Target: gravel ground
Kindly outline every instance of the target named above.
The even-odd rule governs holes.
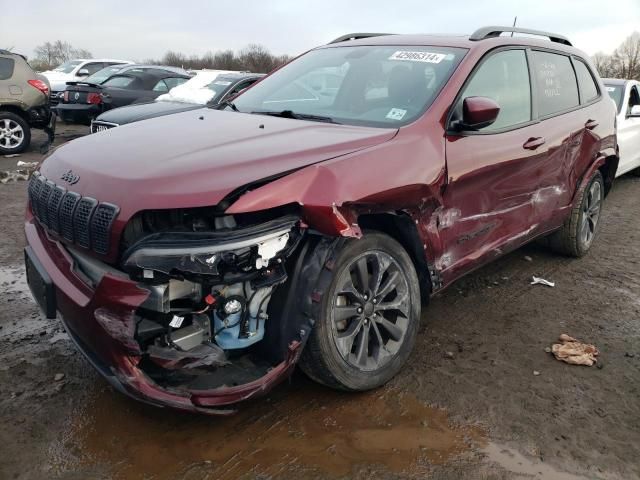
[[[580,478],[640,479],[640,222],[638,215],[640,178],[624,177],[618,180],[606,203],[600,235],[588,257],[578,260],[555,256],[539,245],[526,246],[465,278],[434,298],[425,313],[417,345],[404,371],[386,387],[371,393],[355,395],[328,391],[298,374],[266,398],[243,407],[238,415],[224,419],[188,415],[138,404],[111,390],[74,349],[58,322],[42,319],[27,290],[22,263],[22,220],[26,194],[26,181],[0,185],[0,417],[0,478],[147,478],[400,478],[473,479]],[[554,360],[545,350],[563,332],[598,346],[602,355],[598,367],[571,366]],[[41,160],[38,148],[45,136],[36,135],[32,151],[12,159],[0,158],[0,170],[12,169],[17,161]],[[85,128],[60,124],[57,144],[87,132]],[[556,282],[555,288],[528,284],[533,274]]]

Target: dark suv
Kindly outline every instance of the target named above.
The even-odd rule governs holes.
[[[313,380],[351,392],[379,387],[395,375],[409,357],[418,329],[422,304],[462,275],[536,238],[547,237],[552,249],[577,258],[587,253],[597,234],[603,198],[611,187],[617,166],[615,109],[587,56],[557,34],[490,26],[468,37],[353,34],[298,57],[219,109],[204,109],[156,118],[74,140],[51,154],[30,182],[26,224],[26,265],[32,293],[51,319],[58,314],[73,340],[93,365],[120,391],[152,404],[210,413],[229,413],[225,406],[263,393],[287,376],[297,362]],[[502,36],[506,31],[547,37]]]
[[[22,55],[0,49],[0,155],[17,154],[28,148],[31,138],[31,128],[38,128],[47,130],[51,140],[53,135],[55,117],[51,113],[49,105],[49,85],[47,79],[43,76],[35,73]]]

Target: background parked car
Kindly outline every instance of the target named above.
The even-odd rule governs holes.
[[[91,123],[91,134],[125,124],[175,113],[198,109],[205,105],[210,107],[218,105],[250,86],[265,75],[241,72],[216,74],[212,75],[207,71],[198,74],[193,78],[185,83],[158,97],[154,102],[132,105],[108,111],[102,114]],[[203,86],[203,82],[208,82]]]
[[[87,82],[69,82],[62,99],[56,108],[58,114],[65,122],[89,124],[91,120],[106,110],[127,105],[136,102],[148,102],[160,95],[168,92],[174,87],[189,80],[190,76],[185,72],[180,72],[170,67],[152,66],[143,66],[132,68],[122,69],[99,84]]]
[[[64,92],[68,89],[70,85],[85,84],[92,84],[99,85],[113,75],[119,72],[124,72],[129,69],[136,68],[151,67],[153,66],[145,66],[134,64],[114,64],[100,70],[79,81],[72,81],[66,82],[65,86],[61,91],[51,94],[51,104],[55,106],[64,99]],[[173,67],[165,67],[179,73],[187,73],[184,69]]]
[[[617,110],[617,124],[618,130],[617,135],[620,152],[620,162],[615,176],[619,176],[631,171],[640,177],[640,82],[634,80],[614,79],[604,79],[603,81],[609,94],[616,104]]]
[[[49,96],[50,88],[46,78],[35,73],[23,56],[4,50],[0,50],[0,154],[9,154],[22,152],[29,146],[31,137],[30,128],[49,128],[49,134],[53,137],[53,121],[49,105]]]
[[[122,64],[133,64],[133,61],[110,59],[77,59],[71,60],[64,63],[52,70],[43,72],[42,73],[49,81],[51,89],[51,97],[55,105],[59,97],[59,93],[65,90],[66,84],[69,81],[80,80],[87,77],[108,66]]]

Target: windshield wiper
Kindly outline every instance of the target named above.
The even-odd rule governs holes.
[[[309,114],[297,113],[291,110],[283,110],[281,111],[254,111],[250,113],[255,114],[274,116],[277,117],[304,120],[323,122],[336,124],[340,124],[331,117],[327,116],[315,115]]]
[[[241,112],[240,111],[232,101],[225,100],[220,103],[215,107],[218,109],[224,109],[222,108],[230,107],[233,111],[237,112]]]

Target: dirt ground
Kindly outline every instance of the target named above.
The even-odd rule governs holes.
[[[245,406],[233,417],[223,419],[184,414],[139,404],[111,390],[74,349],[58,321],[43,320],[29,294],[22,265],[22,220],[26,194],[26,181],[0,186],[0,479],[171,478],[198,479],[269,478],[599,479],[640,479],[640,221],[639,216],[640,178],[622,177],[606,202],[600,235],[588,257],[578,260],[555,256],[539,245],[527,246],[470,275],[435,297],[425,312],[417,345],[405,369],[386,388],[359,395],[334,392],[315,385],[299,373],[266,398]],[[544,350],[563,332],[597,345],[602,354],[598,367],[572,366],[558,362]],[[37,135],[31,152],[9,159],[0,158],[0,170],[12,169],[17,160],[30,161],[42,159],[37,148],[45,137]],[[86,132],[86,128],[58,125],[58,144]],[[555,288],[529,284],[533,274],[556,282]]]

